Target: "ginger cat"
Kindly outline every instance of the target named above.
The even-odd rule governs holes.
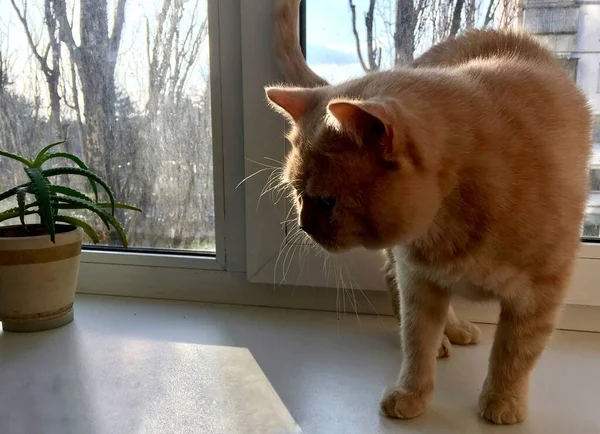
[[[387,416],[405,419],[422,415],[433,397],[437,350],[446,326],[457,321],[449,309],[451,296],[457,294],[475,299],[498,299],[501,313],[479,405],[481,416],[497,424],[513,424],[526,418],[529,377],[551,334],[570,279],[579,246],[580,229],[589,187],[587,166],[590,153],[590,112],[585,98],[550,52],[527,35],[489,30],[474,31],[436,45],[407,67],[373,74],[337,85],[330,85],[307,67],[297,42],[298,0],[277,1],[276,26],[277,52],[284,75],[294,86],[267,87],[266,92],[272,107],[287,118],[292,126],[288,137],[293,146],[285,162],[284,181],[292,187],[300,226],[319,245],[333,253],[361,246],[370,249],[385,249],[388,256],[388,283],[399,288],[403,360],[398,380],[384,392],[380,407]]]

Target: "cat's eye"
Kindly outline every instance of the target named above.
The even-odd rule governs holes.
[[[325,208],[331,210],[329,209],[333,209],[336,203],[336,202],[335,198],[331,197],[319,197],[320,204]]]
[[[307,193],[297,191],[296,199],[301,207],[305,204],[314,208],[319,209],[322,211],[330,211],[335,207],[336,203],[336,199],[331,196],[312,196],[305,194]]]

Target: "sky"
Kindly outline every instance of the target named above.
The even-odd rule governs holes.
[[[351,22],[348,0],[307,0],[307,55],[309,64],[319,74],[334,83],[365,74],[358,61]],[[129,95],[142,106],[146,98],[147,80],[145,45],[145,16],[153,26],[156,14],[163,0],[128,0],[126,11],[127,15],[116,74],[118,86],[126,89]],[[37,67],[24,37],[22,25],[18,20],[11,4],[11,0],[0,0],[0,48],[4,54],[8,52],[14,75],[21,78],[14,84],[14,91],[25,93],[32,89],[32,73]],[[189,82],[188,94],[200,95],[205,84],[209,69],[208,41],[205,41],[201,55],[201,59],[197,64]],[[29,0],[28,19],[37,24],[34,31],[36,40],[45,37],[42,24],[42,0]],[[363,48],[365,43],[364,16],[370,0],[354,0],[357,12],[357,22]],[[385,35],[380,20],[376,20],[376,29],[383,43],[391,43],[391,37]],[[201,21],[206,15],[206,0],[201,0],[198,17]],[[114,7],[116,0],[109,0],[109,11]],[[67,0],[67,3],[77,5],[80,0]],[[40,90],[44,91],[44,83],[40,81]],[[26,0],[15,0],[19,6]],[[78,38],[76,25],[74,37]],[[389,57],[387,62],[383,67],[389,67]],[[77,17],[77,7],[74,13]],[[384,0],[380,4],[387,4]]]
[[[348,0],[307,0],[307,42],[308,60],[312,67],[320,74],[335,82],[362,75],[363,71],[358,61],[351,26]],[[145,37],[145,17],[148,16],[151,26],[163,0],[129,0],[126,9],[126,23],[123,34],[116,74],[116,79],[119,86],[126,89],[131,98],[142,107],[146,98],[147,81]],[[8,54],[14,77],[19,77],[12,86],[15,91],[22,94],[31,93],[35,83],[34,74],[38,67],[26,40],[22,25],[15,12],[10,0],[0,0],[0,50]],[[43,21],[43,1],[28,0],[27,16],[31,23],[35,41],[47,42]],[[203,46],[202,59],[197,65],[189,85],[189,92],[200,94],[209,72],[208,41]],[[368,0],[354,0],[360,22],[368,5]],[[78,22],[77,0],[66,0],[69,5],[75,5],[73,22]],[[206,17],[206,0],[203,0],[198,15],[200,19]],[[45,85],[40,76],[37,80],[40,91],[44,95]],[[79,40],[78,28],[74,25],[74,39]],[[109,10],[113,10],[116,0],[109,0]],[[21,8],[25,0],[15,0]],[[364,37],[363,25],[359,30]]]
[[[333,82],[339,82],[349,78],[361,76],[364,72],[358,60],[354,37],[352,31],[350,10],[347,0],[307,0],[306,16],[307,28],[307,61],[316,72]],[[357,20],[361,25],[364,12],[368,6],[368,0],[355,0],[357,11]],[[364,42],[363,25],[358,28]]]
[[[147,16],[151,31],[156,27],[156,16],[164,0],[128,0],[126,10],[126,20],[122,36],[116,74],[117,85],[126,89],[129,96],[141,106],[147,98],[147,91],[146,20]],[[29,94],[34,82],[33,73],[38,67],[37,60],[33,58],[22,26],[10,0],[0,0],[0,48],[3,54],[8,53],[13,75],[20,78],[15,81],[13,89],[20,94]],[[200,52],[201,59],[196,64],[190,75],[188,87],[188,95],[201,96],[209,71],[208,39],[206,39]],[[31,24],[34,41],[41,42],[40,46],[44,47],[47,40],[46,30],[43,25],[43,0],[27,0],[28,7],[27,17]],[[79,0],[67,0],[68,9],[74,5],[72,23],[78,23],[78,10]],[[196,15],[198,21],[202,21],[206,16],[206,0],[201,0]],[[194,1],[188,1],[187,13],[182,22],[183,27],[187,27],[190,19]],[[79,40],[79,26],[73,25],[74,39]],[[108,0],[109,11],[113,11],[117,0]],[[39,83],[42,94],[46,93],[45,85],[40,78]],[[14,0],[22,12],[22,6],[26,0]],[[112,29],[112,14],[109,13],[109,29]]]
[[[307,60],[311,67],[318,73],[332,82],[338,82],[365,74],[357,57],[355,38],[353,34],[349,0],[307,0]],[[392,66],[391,58],[393,51],[393,38],[383,24],[382,15],[390,22],[395,16],[395,2],[391,0],[379,0],[375,12],[375,23],[374,28],[375,38],[383,49],[382,69],[386,69]],[[369,4],[369,0],[353,0],[356,10],[357,29],[359,34],[363,50],[366,45],[364,18]],[[481,0],[477,2],[479,9],[475,14],[477,22],[483,22],[486,8],[490,0]],[[425,33],[420,43],[416,48],[417,55],[429,48],[431,42]]]
[[[319,73],[335,81],[339,81],[350,77],[362,75],[362,69],[359,64],[354,45],[347,0],[329,0],[325,1],[307,0],[308,48],[309,61]],[[163,0],[128,0],[126,22],[122,39],[120,57],[117,73],[117,81],[127,88],[129,93],[142,100],[146,84],[146,73],[141,73],[139,65],[140,61],[145,61],[145,16],[149,16],[151,24]],[[0,47],[4,54],[8,52],[14,73],[23,78],[31,76],[33,59],[23,32],[23,28],[17,17],[10,0],[0,0]],[[28,0],[28,18],[33,24],[34,40],[46,41],[42,26],[43,14],[43,1]],[[205,43],[204,57],[196,69],[196,82],[190,85],[200,88],[208,71],[208,51]],[[30,80],[25,79],[15,83],[15,91],[24,92],[32,88]],[[355,0],[360,20],[368,4],[368,0]],[[201,1],[199,16],[204,17],[206,13],[206,1]],[[66,0],[70,5],[77,5],[78,1]],[[21,7],[25,0],[16,0],[17,5]],[[74,26],[75,36],[78,40],[78,28]],[[109,5],[114,4],[116,0],[109,0]]]

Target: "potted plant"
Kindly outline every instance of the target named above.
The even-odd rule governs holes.
[[[16,198],[17,207],[0,212],[0,223],[13,219],[19,219],[21,223],[14,226],[0,226],[0,320],[5,331],[26,332],[46,330],[62,326],[73,320],[73,306],[78,276],[81,247],[84,233],[95,243],[99,242],[100,236],[92,226],[77,216],[72,215],[73,210],[92,211],[108,229],[115,228],[123,245],[127,248],[127,235],[114,214],[116,208],[141,211],[135,207],[116,202],[113,194],[106,182],[93,172],[75,155],[64,152],[54,152],[55,147],[64,142],[57,142],[46,147],[32,159],[0,150],[0,155],[22,163],[29,182],[14,187],[0,193],[0,202]],[[76,175],[86,178],[93,193],[94,199],[78,190],[51,182],[59,175]],[[78,167],[67,166],[44,168],[45,163],[58,158],[69,160]],[[40,223],[26,224],[25,216],[37,215]],[[99,202],[98,185],[108,198],[108,202]],[[63,213],[71,210],[71,214]]]

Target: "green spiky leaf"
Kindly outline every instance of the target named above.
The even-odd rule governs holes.
[[[70,174],[83,176],[96,182],[105,190],[109,198],[111,205],[111,213],[114,217],[115,205],[115,200],[114,195],[112,191],[106,182],[94,173],[88,170],[79,168],[69,167],[62,167],[60,168],[47,169],[42,172],[42,174],[47,177],[51,177],[59,175],[68,175]]]
[[[39,206],[38,210],[39,212],[42,225],[47,229],[50,236],[51,241],[55,243],[55,228],[53,216],[53,211],[50,199],[51,199],[51,195],[48,184],[46,179],[40,170],[35,168],[24,168],[33,185],[34,193]]]
[[[17,194],[17,198],[18,208],[20,216],[20,221],[23,226],[26,226],[24,218],[25,218],[26,197],[27,193],[27,188],[22,187],[18,189]]]
[[[42,149],[37,155],[35,159],[32,163],[33,167],[40,168],[43,163],[43,159],[46,154],[53,148],[66,142],[66,140],[62,140],[62,141],[55,142],[50,144]]]
[[[95,245],[101,240],[97,232],[92,226],[85,222],[77,218],[69,216],[59,215],[60,216],[55,216],[55,220],[70,224],[70,225],[75,226],[82,228]]]
[[[3,156],[12,159],[21,163],[27,166],[28,167],[32,167],[34,163],[30,160],[22,156],[5,151],[0,151],[0,156]]]
[[[56,196],[51,199],[59,209],[86,209],[93,212],[100,217],[107,227],[110,229],[110,224],[114,227],[122,241],[123,247],[127,248],[128,244],[127,236],[119,221],[111,214],[106,212],[95,204],[93,203],[70,197],[62,197]]]
[[[23,184],[16,187],[10,189],[0,194],[0,201],[7,199],[15,195],[16,195],[20,188],[27,188],[32,187],[32,183],[27,183],[29,184]]]
[[[73,197],[93,203],[92,199],[76,190],[72,189],[68,187],[56,185],[50,185],[50,191],[54,194],[61,194],[67,196]]]
[[[118,209],[124,209],[133,211],[142,212],[140,208],[133,206],[117,202],[113,205]],[[96,205],[102,208],[110,208],[113,206],[109,203],[96,203]]]
[[[18,208],[13,208],[8,210],[1,213],[0,214],[0,223],[14,218],[18,218],[20,216],[20,212]],[[38,212],[36,211],[26,211],[25,210],[24,215],[31,215],[38,214]]]
[[[83,209],[91,211],[97,214],[103,222],[107,229],[110,230],[111,226],[110,218],[106,217],[110,215],[101,208],[97,207],[95,203],[71,197],[61,196],[54,196],[52,199],[52,205],[58,209],[63,209],[72,210]]]
[[[120,222],[115,218],[109,214],[106,214],[111,218],[111,222],[121,240],[121,242],[124,248],[128,248],[128,238],[126,233]]]
[[[40,167],[46,162],[52,159],[57,158],[64,158],[74,162],[80,168],[85,170],[89,170],[88,166],[78,157],[72,154],[62,152],[53,153],[44,155],[40,163]],[[92,178],[88,178],[88,182],[89,182],[95,197],[95,201],[98,202],[98,189],[96,183]]]

